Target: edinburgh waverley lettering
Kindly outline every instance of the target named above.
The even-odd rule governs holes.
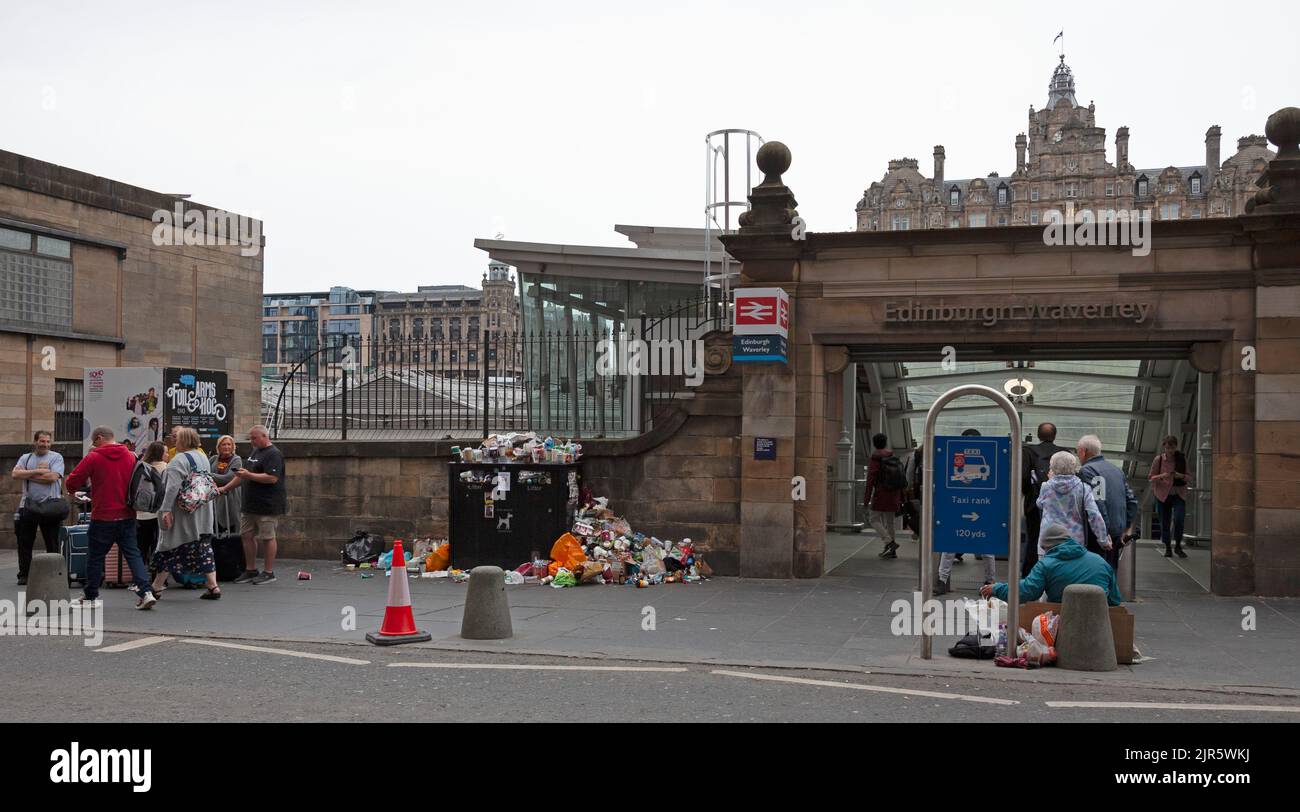
[[[1004,321],[1124,320],[1140,324],[1151,322],[1156,304],[1149,302],[1043,304],[1031,302],[1019,302],[985,305],[948,305],[941,298],[937,303],[909,300],[899,302],[886,302],[885,307],[885,324],[976,322],[990,328]]]

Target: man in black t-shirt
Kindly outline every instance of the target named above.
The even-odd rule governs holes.
[[[253,450],[243,461],[244,467],[233,472],[235,477],[218,491],[223,494],[236,487],[243,487],[241,533],[246,562],[255,565],[235,579],[234,583],[265,584],[277,580],[273,570],[277,550],[276,537],[276,517],[286,513],[285,465],[283,455],[271,442],[267,428],[258,424],[250,429],[248,437]],[[255,566],[258,540],[264,544],[264,570],[259,573]]]

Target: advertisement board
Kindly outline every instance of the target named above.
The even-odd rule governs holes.
[[[142,451],[152,441],[162,441],[173,426],[188,426],[198,431],[204,450],[214,452],[217,438],[232,431],[232,409],[227,388],[227,374],[223,372],[177,368],[150,367],[89,368],[84,372],[83,453],[89,453],[90,433],[94,427],[103,425],[113,429],[116,439],[134,451]]]
[[[135,451],[143,450],[150,442],[163,439],[165,433],[163,369],[158,367],[88,368],[84,371],[83,439],[83,454],[88,453],[90,446],[90,431],[97,426],[107,426],[113,430],[117,440]]]

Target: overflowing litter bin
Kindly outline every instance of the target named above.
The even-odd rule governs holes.
[[[572,528],[582,483],[582,463],[450,462],[448,473],[450,547],[452,567],[463,570],[482,565],[494,565],[513,571],[520,563],[547,556],[555,540]]]

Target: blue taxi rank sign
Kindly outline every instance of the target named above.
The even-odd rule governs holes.
[[[986,554],[1005,556],[1009,553],[1010,470],[1010,437],[935,436],[935,445],[933,550],[940,552]]]

